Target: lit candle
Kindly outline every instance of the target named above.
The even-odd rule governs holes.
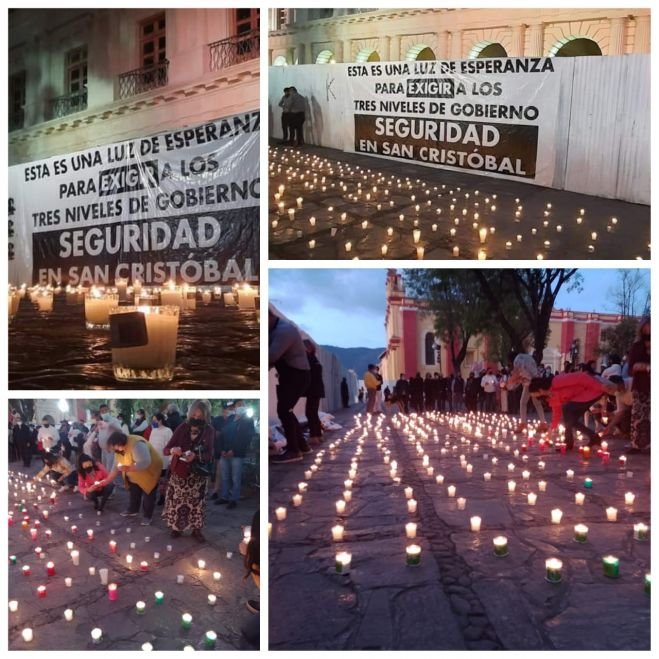
[[[79,564],[79,551],[77,550],[72,550],[70,555],[74,566],[78,566]]]
[[[161,591],[156,591],[154,594],[155,603],[158,604],[163,604],[164,600],[164,593]]]
[[[24,628],[21,633],[22,633],[22,637],[25,642],[31,642],[33,639],[33,630],[30,628]]]
[[[14,600],[10,600],[12,601],[9,601],[9,611],[13,613],[17,611],[18,607],[18,601]]]
[[[115,540],[111,540],[109,543],[109,547],[110,551],[112,554],[116,554],[117,548],[117,543]]]
[[[54,576],[55,574],[55,568],[54,563],[51,561],[46,564],[47,572],[47,576]]]
[[[479,532],[481,528],[481,518],[478,516],[474,516],[470,518],[471,530],[473,532]]]
[[[404,490],[405,495],[406,499],[412,499],[413,495],[413,488],[408,486]]]
[[[117,584],[113,583],[112,583],[108,585],[108,596],[110,601],[116,601],[118,597]]]
[[[606,508],[607,521],[612,522],[616,522],[617,520],[617,509],[613,507],[610,507]]]
[[[298,484],[298,489],[301,494],[303,494],[307,491],[308,487],[308,484],[305,482],[301,482],[299,483]]]
[[[447,493],[449,497],[455,497],[456,491],[456,487],[455,485],[451,485],[447,487]]]
[[[22,567],[22,572],[23,576],[29,576],[31,572],[31,571],[30,567],[26,565]]]
[[[68,577],[65,578],[65,583],[66,587],[71,587],[72,585],[72,578]]]
[[[138,615],[143,615],[145,612],[146,605],[144,601],[138,601],[136,604],[136,611]]]
[[[192,620],[192,616],[188,613],[184,613],[181,617],[181,624],[182,628],[187,630],[191,628]]]
[[[644,579],[644,592],[649,595],[651,594],[651,577],[650,573],[646,573]]]
[[[91,632],[91,637],[94,644],[97,644],[101,642],[102,638],[102,630],[99,628],[94,628]]]
[[[577,492],[579,493],[575,493],[575,504],[581,506],[582,506],[585,500],[585,494],[583,493]]]
[[[552,583],[559,583],[562,578],[562,563],[559,559],[555,558],[550,558],[545,561],[546,571],[546,580]]]
[[[574,471],[570,469],[566,471],[566,476],[568,481],[572,481],[574,476]]]
[[[220,581],[221,577],[221,573],[216,571],[217,572],[213,572],[213,579],[216,581]]]
[[[33,541],[37,539],[38,532],[36,528],[31,528],[30,531],[31,540],[33,540]]]
[[[143,571],[148,571],[149,567],[149,565],[147,561],[141,561],[140,564],[140,570]]]
[[[94,330],[101,329],[106,330],[110,329],[110,322],[109,318],[110,310],[119,306],[119,295],[111,292],[107,293],[93,286],[89,292],[85,294],[84,301],[84,305],[86,328],[90,330]]]
[[[498,536],[493,539],[493,542],[495,555],[500,557],[507,556],[508,552],[508,542],[506,537],[502,536]]]
[[[491,479],[491,473],[489,472],[485,472],[483,475],[484,480],[486,481],[490,481]]]
[[[206,632],[204,639],[204,644],[207,649],[211,649],[215,647],[217,636],[216,632],[211,630]]]
[[[627,492],[626,494],[625,492],[625,504],[629,506],[633,505],[635,499],[635,495],[631,492]]]
[[[126,557],[126,563],[128,564],[129,568],[131,568],[133,560],[133,556],[131,554],[127,554]]]
[[[619,559],[611,555],[608,555],[602,558],[602,563],[604,576],[611,578],[619,578]]]
[[[409,499],[407,502],[407,507],[408,513],[416,513],[417,507],[417,501],[414,499]]]
[[[413,544],[406,547],[406,564],[409,566],[420,566],[421,547],[415,544]]]
[[[210,606],[214,606],[216,604],[217,600],[217,596],[213,594],[208,594],[208,602]]]
[[[282,521],[286,519],[287,513],[287,509],[284,507],[280,507],[275,510],[275,513],[277,521]]]
[[[527,499],[528,505],[533,506],[537,505],[536,504],[537,499],[537,495],[532,492],[527,495]]]
[[[93,529],[88,529],[87,532],[87,536],[90,541],[93,540],[94,536],[94,532]]]
[[[587,541],[588,531],[588,527],[583,524],[575,525],[574,530],[575,534],[574,539],[578,542],[582,542],[582,543]]]
[[[45,585],[41,585],[37,588],[37,592],[38,598],[45,598],[47,594],[47,589]]]
[[[141,649],[143,651],[153,651],[153,646],[151,643],[147,642],[146,642],[142,644]]]
[[[197,562],[198,568],[200,570],[204,570],[206,566],[206,564],[205,560],[201,559],[200,558]]]
[[[341,515],[344,514],[346,506],[346,502],[343,500],[338,500],[335,505],[337,514]]]
[[[292,498],[293,506],[295,507],[299,507],[302,503],[302,499],[303,499],[301,494],[295,494]]]
[[[341,525],[336,525],[331,528],[333,542],[338,542],[343,540],[344,531],[344,527]]]
[[[459,255],[460,251],[458,246],[454,246],[452,249],[452,254],[455,258],[459,257]]]
[[[593,482],[591,478],[586,478],[584,481],[584,487],[588,489],[592,489]]]
[[[552,509],[551,512],[551,520],[553,524],[560,524],[561,522],[562,516],[563,514],[561,510],[557,508],[558,509]]]
[[[649,527],[643,523],[636,523],[633,528],[633,536],[635,540],[640,541],[647,541],[649,538]]]
[[[344,501],[345,499],[346,503],[350,502],[352,497],[352,491],[350,490],[345,490],[343,493]]]
[[[348,574],[350,570],[351,561],[352,555],[347,552],[341,552],[336,554],[335,559],[335,569],[337,573],[342,574]]]
[[[547,484],[547,482],[543,481],[539,481],[538,486],[540,492],[546,492]]]
[[[515,492],[516,486],[516,482],[511,480],[512,481],[508,481],[507,485],[508,493],[511,494]]]

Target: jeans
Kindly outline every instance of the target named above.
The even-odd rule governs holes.
[[[291,139],[294,144],[300,146],[304,144],[303,127],[305,120],[305,112],[292,112],[290,115],[290,123]]]
[[[527,405],[530,397],[535,409],[541,422],[546,423],[544,411],[541,401],[536,397],[531,398],[529,390],[530,386],[530,382],[526,383],[523,383],[522,393],[520,401],[520,419],[522,423],[526,423],[527,419]]]
[[[298,454],[306,445],[301,428],[293,409],[299,399],[307,391],[310,380],[310,371],[285,367],[277,368],[279,376],[279,384],[277,388],[277,413],[282,425],[287,442],[286,450]]]
[[[158,489],[158,482],[150,493],[145,493],[140,486],[128,480],[129,488],[129,511],[132,513],[138,513],[140,509],[140,504],[142,504],[143,515],[145,519],[150,519],[153,517]]]
[[[221,479],[221,498],[230,501],[238,502],[240,498],[241,488],[241,478],[243,458],[235,457],[223,457],[220,459]]]
[[[105,450],[106,449],[101,449],[101,460],[103,465],[108,472],[110,472],[113,466],[115,457],[114,452]]]
[[[566,444],[569,449],[573,448],[574,444],[573,430],[578,430],[587,436],[592,442],[599,443],[599,436],[591,429],[584,424],[582,418],[585,413],[600,397],[600,396],[588,402],[569,402],[564,404],[561,409],[564,423],[566,429],[565,434]]]
[[[496,392],[485,392],[485,412],[496,412]]]
[[[322,434],[321,422],[318,414],[320,401],[319,397],[311,397],[307,396],[306,400],[305,413],[308,421],[310,437],[320,438]]]
[[[108,499],[114,490],[114,484],[109,484],[102,489],[93,491],[90,496],[91,499],[98,508],[102,510],[104,507]]]

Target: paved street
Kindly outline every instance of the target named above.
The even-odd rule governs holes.
[[[300,149],[272,146],[269,153],[269,181],[270,259],[418,259],[417,248],[423,248],[424,259],[478,259],[509,259],[646,259],[650,258],[650,207],[540,187],[518,182],[438,169],[311,146]],[[416,243],[414,229],[421,231]]]
[[[537,435],[525,451],[529,434],[513,436],[513,417],[504,417],[499,428],[493,422],[450,425],[448,414],[422,422],[381,416],[370,422],[341,412],[335,416],[344,429],[327,434],[321,448],[300,463],[270,467],[270,647],[277,650],[292,649],[348,650],[353,649],[429,650],[483,649],[530,650],[650,650],[650,597],[644,591],[644,578],[650,567],[650,542],[633,540],[633,524],[650,522],[650,466],[648,456],[629,456],[625,467],[618,462],[625,442],[611,442],[608,465],[598,456],[583,460],[578,453],[563,455],[551,449],[541,450]],[[343,515],[336,515],[335,502],[341,499],[352,460],[356,461],[351,498]],[[545,579],[547,558],[562,560],[562,582],[552,584]],[[620,560],[619,579],[603,575],[602,558],[610,553]],[[335,554],[341,550],[353,555],[350,574],[336,574]],[[419,567],[406,566],[406,547],[413,542],[422,548]],[[493,537],[506,536],[509,553],[504,558],[494,554]],[[299,483],[307,480],[308,490],[298,508],[291,503]],[[589,529],[586,543],[575,542],[574,525],[584,523]],[[331,529],[337,522],[345,526],[344,542],[333,542]],[[409,513],[405,487],[411,487],[418,511]],[[405,524],[417,522],[417,539],[407,540]],[[276,521],[274,510],[280,506],[288,508],[286,521]],[[483,519],[480,532],[469,530],[472,515]],[[552,509],[564,512],[560,525],[551,523]],[[608,506],[617,508],[617,522],[606,521]],[[316,459],[318,469],[309,479],[304,475]],[[625,492],[635,493],[633,505],[625,505]],[[584,505],[576,505],[575,493],[585,493]],[[527,494],[537,493],[537,504],[529,506]],[[508,494],[508,480],[516,481],[515,493]],[[391,469],[395,461],[400,484],[396,484]],[[456,486],[455,496],[449,497],[448,485]],[[585,487],[585,477],[592,478],[592,488]],[[540,480],[546,482],[546,491],[540,491]],[[571,481],[565,471],[575,471]]]
[[[9,600],[18,600],[18,611],[9,615],[9,650],[140,650],[143,643],[151,643],[154,650],[182,650],[186,644],[203,651],[205,633],[210,630],[217,633],[216,650],[248,649],[241,638],[240,628],[251,615],[244,606],[247,599],[258,599],[258,594],[251,580],[243,580],[244,570],[238,547],[243,535],[242,526],[249,526],[258,502],[257,496],[242,501],[235,510],[227,511],[225,506],[208,505],[205,533],[208,542],[200,544],[188,537],[172,539],[157,510],[152,527],[140,527],[141,517],[124,519],[118,514],[126,508],[127,496],[122,490],[115,493],[102,516],[97,516],[91,502],[83,500],[80,494],[66,493],[57,496],[55,506],[49,503],[51,487],[42,495],[40,485],[32,495],[19,489],[20,496],[14,498],[13,477],[10,481],[10,510],[14,511],[14,524],[9,529],[9,554],[18,557],[15,566],[10,561],[8,582]],[[41,522],[36,541],[31,541],[28,529],[22,529],[18,504],[24,497],[32,529],[36,520]],[[109,568],[109,582],[118,584],[118,599],[109,601],[108,587],[101,584],[99,569]],[[66,545],[71,540],[80,553],[79,566],[74,565]],[[188,611],[193,617],[190,631],[182,629],[181,616]],[[97,627],[102,629],[103,637],[99,644],[92,644],[90,632]],[[33,628],[34,640],[27,644],[20,634],[25,627]],[[135,610],[138,600],[146,603],[145,613],[139,616]],[[48,588],[44,599],[37,598],[37,588],[42,584]],[[55,566],[55,575],[48,578],[46,565],[51,560]],[[74,610],[73,621],[65,622],[64,611],[69,608]],[[156,591],[164,592],[164,602],[156,605],[154,595]],[[109,542],[114,539],[118,544],[116,555],[110,553]],[[21,568],[27,564],[32,574],[23,577]],[[149,562],[149,571],[140,571],[141,561]],[[209,605],[208,594],[216,594],[215,606]],[[44,557],[40,559],[33,550],[42,546]],[[206,561],[205,569],[200,570],[197,565],[199,558]],[[132,570],[125,559],[129,553],[133,556]],[[93,541],[87,539],[87,528],[94,531]],[[38,471],[33,460],[33,468],[25,471],[32,475]],[[72,579],[71,588],[64,585],[67,577]],[[177,575],[183,575],[183,584],[177,584]],[[50,511],[47,520],[42,517],[43,510]],[[95,567],[96,575],[89,575],[89,567]],[[214,579],[214,572],[221,572],[219,581]],[[72,524],[78,527],[77,533],[70,532]],[[53,533],[49,540],[46,535],[47,528]],[[17,471],[17,462],[9,466]]]

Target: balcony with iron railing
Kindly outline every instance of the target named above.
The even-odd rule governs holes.
[[[119,75],[118,80],[118,98],[123,99],[132,97],[154,89],[166,86],[168,83],[168,74],[169,60],[164,60],[155,64],[130,71]]]
[[[61,96],[52,99],[48,102],[47,113],[48,119],[57,119],[75,113],[83,111],[87,109],[87,88],[81,91]]]
[[[211,71],[216,71],[253,59],[258,58],[260,54],[260,35],[259,30],[253,30],[242,34],[232,36],[209,44],[210,68]]]

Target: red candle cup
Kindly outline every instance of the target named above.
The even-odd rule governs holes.
[[[49,515],[49,511],[45,510],[43,512],[42,510],[42,515],[44,519],[44,520],[48,520]]]
[[[148,571],[149,567],[149,566],[148,562],[144,561],[143,560],[140,564],[140,570],[143,571]]]
[[[39,556],[42,552],[43,554],[43,549],[40,547],[36,547],[35,550],[34,549],[36,555]]]
[[[109,542],[109,547],[110,553],[115,554],[116,554],[117,550],[117,542],[113,540]]]
[[[117,585],[113,583],[108,585],[108,596],[110,601],[116,601],[118,597],[117,586]]]
[[[47,571],[47,576],[54,576],[55,574],[55,567],[53,562],[52,561],[46,564]]]
[[[33,528],[31,529],[30,530],[30,535],[32,540],[34,541],[37,539],[38,533],[37,529]]]
[[[609,464],[610,460],[610,452],[606,451],[603,451],[601,456],[603,465],[604,464]]]
[[[73,525],[72,525],[70,529],[71,533],[75,535],[76,533],[77,535],[77,526]]]
[[[560,452],[562,455],[566,455],[567,449],[567,448],[566,444],[561,444],[560,448]]]
[[[22,568],[22,572],[23,576],[28,576],[31,574],[31,570],[29,566],[23,566]]]
[[[12,516],[10,515],[8,519],[8,524],[10,527],[14,525],[14,521]]]
[[[39,598],[45,598],[47,593],[47,591],[46,586],[41,585],[43,586],[39,586],[37,590],[37,594]]]

